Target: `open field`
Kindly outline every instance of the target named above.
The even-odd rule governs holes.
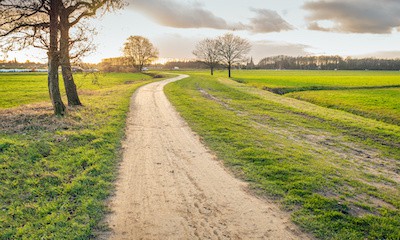
[[[373,115],[359,116],[348,112],[316,105],[308,102],[320,95],[311,95],[307,101],[301,101],[287,95],[279,95],[225,78],[226,72],[218,72],[215,77],[209,77],[207,72],[192,72],[190,78],[168,85],[166,90],[171,100],[184,117],[203,140],[238,176],[250,182],[254,191],[281,204],[283,208],[290,212],[294,222],[320,239],[399,239],[400,232],[400,126],[372,119]],[[48,99],[46,76],[41,74],[1,75],[0,124],[0,239],[88,239],[104,228],[98,224],[105,211],[104,200],[110,193],[120,155],[120,143],[124,135],[125,119],[131,94],[140,86],[152,81],[149,76],[138,74],[121,74],[99,75],[99,79],[77,75],[77,83],[84,107],[70,109],[66,118],[54,117]],[[370,96],[370,101],[384,97],[377,103],[379,107],[373,108],[373,103],[365,111],[372,113],[382,108],[391,111],[389,106],[396,104],[396,88],[328,91],[335,92],[338,99],[342,98],[352,106],[366,107],[365,102],[357,102],[361,96]],[[36,93],[28,96],[22,102],[20,98],[26,93]],[[245,75],[246,71],[234,72],[234,76]],[[3,86],[13,90],[12,95],[3,90]],[[317,72],[310,72],[310,76],[317,78]],[[304,91],[290,94],[312,94]],[[357,76],[362,72],[347,72]],[[27,102],[35,103],[30,105],[22,105]]]
[[[303,100],[326,107],[339,109],[362,116],[399,125],[400,123],[400,72],[370,71],[273,71],[256,70],[252,71],[238,71],[234,73],[234,79],[238,82],[242,83],[279,94],[286,94],[287,96]],[[224,76],[223,73],[218,73],[218,76]]]
[[[0,109],[14,107],[21,105],[35,102],[46,101],[49,99],[47,85],[47,74],[43,73],[21,73],[17,74],[13,73],[4,73],[0,75]],[[76,74],[75,79],[78,90],[82,91],[93,90],[97,90],[106,88],[121,84],[127,81],[135,81],[143,79],[150,79],[150,77],[146,75],[137,75],[126,73],[119,73],[117,74],[111,73],[106,75],[102,74]],[[62,79],[60,76],[60,88],[62,93],[64,93]]]
[[[84,107],[70,108],[65,118],[54,117],[52,108],[47,99],[46,76],[34,74],[14,75],[0,75],[1,85],[14,90],[10,94],[2,88],[0,107],[5,108],[0,111],[0,239],[87,239],[94,235],[105,210],[104,200],[110,194],[118,160],[120,156],[120,142],[124,135],[125,120],[131,95],[138,87],[152,81],[150,77],[140,74],[118,74],[102,75],[94,86],[89,77],[82,85],[82,75],[78,75],[77,80]],[[36,92],[26,97],[27,101],[35,104],[21,105],[26,102],[19,99],[24,93]]]
[[[387,89],[383,88],[384,89],[366,89],[358,90],[354,89],[346,90],[332,90],[312,91],[296,92],[287,94],[287,96],[307,101],[326,107],[340,109],[359,115],[395,124],[400,125],[400,88],[391,88]]]
[[[23,104],[27,104],[32,101],[44,101],[49,99],[47,87],[47,75],[39,73],[35,74],[8,74],[0,74],[0,108],[8,108],[17,106]]]
[[[261,88],[270,90],[277,93],[284,94],[289,92],[293,92],[311,90],[329,90],[355,88],[366,88],[400,87],[400,72],[372,71],[293,71],[289,70],[277,71],[254,70],[254,71],[236,71],[233,76],[236,81]]]
[[[167,85],[166,90],[168,96],[181,114],[209,147],[239,176],[251,183],[255,191],[281,203],[284,208],[291,212],[293,221],[320,239],[399,239],[400,232],[400,126],[374,120],[343,111],[322,107],[303,101],[275,94],[224,78],[220,72],[214,77],[207,76],[204,72],[199,73],[191,72],[191,78]],[[396,72],[386,80],[386,84],[396,84]],[[244,72],[233,72],[233,76],[246,75]],[[311,72],[311,78],[317,79],[315,72]],[[374,77],[367,78],[370,85]],[[356,75],[360,73],[352,73],[359,79],[364,78]],[[302,79],[308,79],[304,71]]]

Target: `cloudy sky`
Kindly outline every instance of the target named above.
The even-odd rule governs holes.
[[[253,47],[251,54],[257,62],[263,57],[282,54],[295,56],[306,55],[326,55],[389,57],[400,57],[400,0],[246,0],[136,0],[127,0],[129,4],[125,8],[114,13],[109,13],[97,19],[89,21],[97,28],[98,34],[95,39],[98,46],[97,52],[84,59],[89,62],[98,62],[103,58],[120,56],[123,43],[131,35],[141,35],[150,39],[159,50],[161,58],[193,58],[192,51],[195,45],[199,40],[209,37],[216,37],[232,30],[235,34],[247,39],[252,43]],[[32,58],[41,55],[33,50],[24,54],[16,53],[17,59]]]

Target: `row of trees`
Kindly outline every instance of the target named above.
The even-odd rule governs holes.
[[[113,58],[108,58],[102,59],[101,63],[99,63],[97,67],[103,72],[132,72],[132,67],[128,66],[127,64],[128,60],[124,57],[115,57]]]
[[[233,65],[237,64],[241,64],[247,61],[246,55],[250,52],[251,46],[247,40],[229,33],[213,39],[208,38],[201,41],[197,44],[193,53],[197,58],[209,67],[212,76],[215,68],[216,67],[221,64],[227,67],[228,71],[228,76],[231,77],[231,70]]]
[[[83,20],[95,16],[101,9],[104,12],[123,7],[123,0],[0,0],[0,10],[1,14],[0,23],[0,38],[2,50],[5,51],[21,49],[32,46],[47,50],[48,55],[48,85],[50,98],[56,115],[65,115],[65,106],[61,98],[59,86],[58,70],[60,65],[69,106],[74,106],[82,105],[80,101],[72,73],[71,58],[77,57],[91,50],[91,45],[89,39],[93,31],[88,31],[87,25],[82,23]],[[71,30],[74,29],[74,35],[71,39]]]
[[[317,70],[333,70],[337,69],[344,70],[363,70],[367,69],[372,70],[400,70],[400,59],[385,59],[367,58],[359,59],[347,58],[343,58],[339,56],[311,56],[301,57],[279,56],[275,56],[273,57],[268,57],[261,60],[256,67],[260,69],[294,69]]]
[[[46,64],[38,62],[32,62],[28,61],[24,62],[19,62],[15,60],[8,61],[4,61],[0,60],[0,68],[11,69],[9,68],[16,69],[20,68],[29,69],[46,68]]]
[[[359,59],[347,58],[343,58],[339,56],[316,56],[302,57],[280,56],[275,56],[269,57],[260,60],[258,64],[254,64],[250,59],[250,62],[235,65],[236,68],[241,69],[289,69],[312,70],[367,70],[393,70],[397,71],[400,70],[400,59],[388,59],[366,58]],[[202,69],[209,68],[209,66],[205,65],[203,60],[201,61],[173,61],[165,63],[163,67],[167,69],[170,69],[176,66],[180,68],[193,69]],[[226,66],[219,64],[214,65],[214,69],[222,69]]]

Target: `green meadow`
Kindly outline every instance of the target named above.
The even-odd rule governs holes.
[[[370,118],[400,125],[400,72],[374,71],[271,71],[261,71],[236,71],[233,79],[240,83],[266,90],[298,99],[311,102],[325,107],[339,109]],[[218,76],[223,76],[220,72]]]
[[[5,73],[0,75],[0,108],[8,108],[18,106],[18,105],[31,103],[31,101],[35,102],[42,101],[49,99],[47,88],[47,75],[38,73],[39,74],[19,74]]]
[[[130,96],[139,87],[154,80],[147,75],[137,74],[77,75],[76,80],[84,107],[68,108],[68,114],[62,118],[53,116],[53,111],[48,99],[46,74],[0,74],[1,93],[0,103],[0,163],[0,239],[89,239],[104,228],[99,223],[106,211],[104,202],[112,190],[112,183],[116,176],[117,163],[120,158],[121,141],[124,135],[125,120],[128,109]]]
[[[291,212],[292,220],[305,230],[320,239],[400,239],[400,126],[338,109],[332,109],[305,101],[263,90],[264,86],[298,87],[319,85],[319,78],[327,86],[377,86],[398,84],[398,73],[357,72],[233,71],[234,81],[226,78],[226,72],[218,72],[213,78],[205,72],[189,72],[190,78],[166,85],[166,93],[181,115],[201,138],[236,175],[248,182],[253,191],[277,202],[287,211]],[[379,107],[372,108],[362,102],[357,104],[372,112],[377,112]],[[379,96],[391,95],[385,88],[375,94]],[[380,106],[391,106],[397,100],[391,99]],[[359,94],[360,89],[351,94]]]
[[[322,90],[350,88],[365,88],[388,87],[400,87],[400,72],[376,71],[308,71],[286,70],[256,70],[252,71],[238,71],[234,73],[233,78],[236,81],[245,83],[249,85],[267,89],[281,89],[283,93],[310,90]]]
[[[399,72],[285,71],[233,71],[234,80],[226,79],[226,71],[217,71],[214,77],[205,72],[185,72],[191,77],[165,86],[166,93],[181,115],[200,136],[204,142],[232,171],[236,176],[248,182],[255,193],[276,202],[285,210],[291,213],[293,221],[319,239],[400,239],[400,137],[398,93]],[[68,114],[62,118],[54,116],[48,98],[46,74],[0,74],[0,239],[93,239],[97,233],[107,229],[100,222],[106,212],[105,201],[112,191],[118,162],[130,97],[137,88],[154,80],[147,74],[114,74],[76,75],[77,84],[84,107],[68,108]],[[273,93],[272,88],[289,89],[284,95]]]
[[[20,105],[49,100],[47,84],[47,74],[41,73],[2,73],[0,76],[0,109],[15,107]],[[113,73],[105,74],[98,73],[94,74],[76,74],[75,76],[77,88],[81,91],[98,90],[107,88],[124,83],[125,82],[149,79],[149,76],[145,75],[138,75],[126,73],[119,73],[117,74]],[[60,76],[60,87],[62,94],[64,91],[62,79]]]
[[[398,88],[389,88],[367,89],[330,90],[296,92],[287,94],[287,96],[307,101],[326,107],[339,109],[370,118],[395,124],[400,125],[400,87]]]

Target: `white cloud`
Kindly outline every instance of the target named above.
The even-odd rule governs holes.
[[[249,9],[257,15],[249,19],[250,23],[244,23],[240,22],[230,23],[208,10],[201,4],[197,2],[183,3],[173,0],[131,0],[130,8],[141,12],[148,16],[161,25],[176,28],[206,28],[226,30],[246,30],[255,33],[264,33],[286,31],[294,28],[287,22],[275,11],[264,9]]]
[[[250,24],[247,25],[247,28],[253,32],[258,33],[278,32],[290,30],[295,29],[287,22],[275,11],[270,10],[266,9],[251,9],[254,13],[255,11],[256,15],[255,17],[250,19]]]
[[[356,33],[365,33],[384,34],[391,33],[396,28],[400,27],[400,1],[396,0],[350,0],[320,0],[316,1],[306,2],[303,7],[306,10],[311,14],[306,18],[309,24],[308,28],[311,30],[339,32]],[[325,20],[331,21],[335,24],[331,27],[325,27],[321,25],[321,21],[327,21]]]
[[[210,11],[206,9],[200,4],[197,2],[192,2],[192,4],[185,3],[181,3],[171,0],[133,0],[130,5],[132,9],[140,11],[149,16],[161,25],[177,28],[204,28],[227,29],[231,27],[225,20],[215,15]]]

